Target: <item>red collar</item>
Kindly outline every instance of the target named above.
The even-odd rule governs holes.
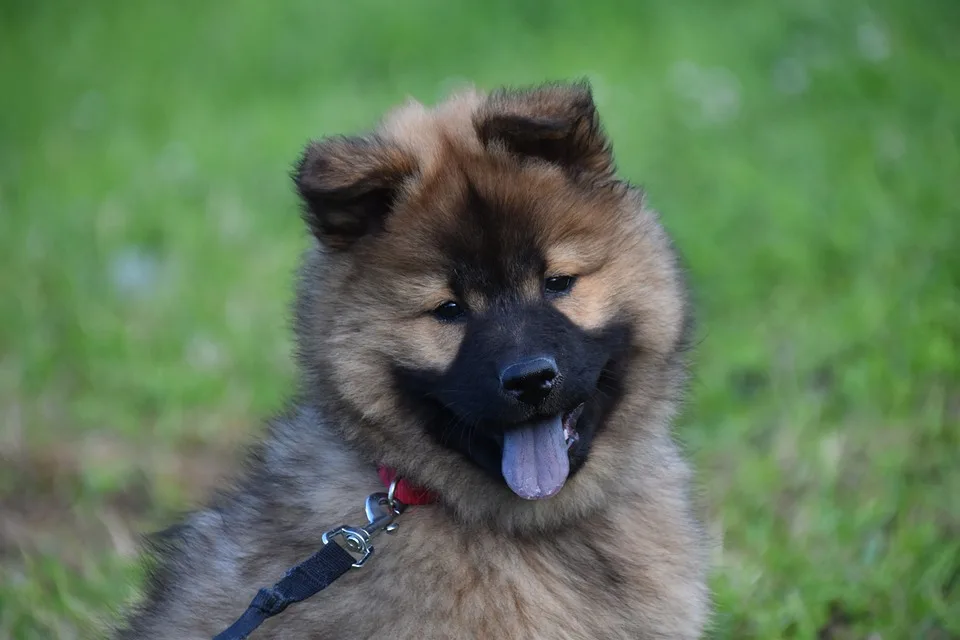
[[[397,500],[404,504],[409,506],[430,504],[435,502],[439,499],[435,494],[424,488],[412,485],[402,478],[397,483],[394,494]],[[388,488],[397,476],[396,470],[382,465],[378,467],[378,473],[381,480]]]

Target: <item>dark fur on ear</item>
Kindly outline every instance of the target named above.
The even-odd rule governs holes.
[[[396,146],[374,135],[366,137],[331,137],[309,144],[295,170],[293,177],[297,189],[304,202],[304,220],[319,240],[334,249],[345,249],[359,238],[380,231],[402,181],[415,171],[414,161]]]
[[[521,155],[535,157],[559,165],[577,175],[588,174],[594,177],[611,177],[614,170],[611,147],[601,128],[599,118],[589,85],[585,82],[571,84],[546,85],[526,90],[502,90],[491,94],[475,118],[475,126],[481,142],[486,146],[495,140],[504,145],[508,151]]]

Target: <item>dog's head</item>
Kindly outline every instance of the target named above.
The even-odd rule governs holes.
[[[369,136],[328,138],[309,145],[294,175],[307,223],[318,241],[305,266],[298,301],[298,337],[307,395],[337,411],[344,435],[376,461],[435,491],[465,519],[481,519],[514,527],[544,526],[590,510],[616,491],[617,482],[637,474],[644,463],[644,443],[663,436],[680,380],[686,314],[682,285],[668,239],[636,189],[618,180],[590,91],[585,85],[564,85],[489,94],[466,92],[431,110],[413,103],[395,110]]]

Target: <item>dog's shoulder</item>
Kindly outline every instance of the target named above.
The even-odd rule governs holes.
[[[231,483],[211,497],[204,506],[185,515],[179,523],[146,539],[146,586],[143,597],[122,629],[115,630],[116,638],[177,638],[210,637],[239,615],[259,588],[273,583],[290,567],[302,561],[322,545],[321,535],[338,524],[362,524],[364,497],[378,489],[376,474],[335,436],[334,430],[319,411],[308,406],[294,406],[269,422],[266,435],[250,450]]]

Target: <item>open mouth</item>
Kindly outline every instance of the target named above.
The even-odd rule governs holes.
[[[583,411],[582,403],[570,412],[533,420],[504,433],[501,467],[502,474],[508,486],[521,498],[532,500],[548,498],[556,494],[563,486],[570,472],[570,467],[568,451],[579,438],[576,426]]]
[[[585,405],[581,404],[573,410],[563,415],[563,431],[566,444],[568,449],[579,440],[579,433],[576,429],[578,421],[583,412],[584,406]]]

